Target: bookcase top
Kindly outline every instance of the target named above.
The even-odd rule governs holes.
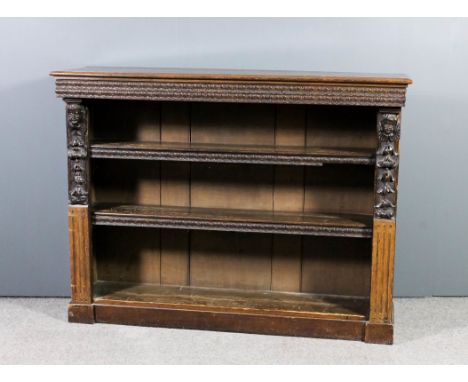
[[[58,70],[50,73],[52,77],[91,79],[95,78],[116,79],[150,79],[173,80],[191,80],[248,81],[293,82],[330,83],[343,84],[370,85],[374,84],[382,86],[406,86],[412,83],[411,79],[404,75],[396,74],[379,74],[345,73],[302,71],[268,70],[245,70],[223,69],[181,68],[150,68],[128,67],[84,67],[76,69]]]

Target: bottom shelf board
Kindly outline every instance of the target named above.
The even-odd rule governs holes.
[[[241,290],[179,286],[163,286],[152,284],[136,284],[99,281],[94,284],[95,297],[93,303],[101,305],[126,305],[152,308],[160,308],[194,310],[209,312],[223,312],[294,317],[320,318],[363,321],[367,316],[369,302],[367,298],[359,297],[334,296],[297,293]]]

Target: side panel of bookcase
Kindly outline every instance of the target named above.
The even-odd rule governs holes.
[[[92,303],[92,267],[90,237],[90,217],[88,205],[89,197],[89,161],[88,125],[89,117],[88,109],[78,100],[66,100],[66,108],[67,139],[68,157],[68,195],[69,203],[68,214],[71,274],[71,301],[68,311],[69,322],[75,322],[90,323],[94,322],[94,313]]]
[[[372,264],[369,321],[366,328],[365,342],[391,344],[393,340],[393,290],[395,243],[397,190],[398,178],[400,126],[400,109],[380,109],[377,114],[377,130],[379,143],[376,155],[374,220],[373,229]]]

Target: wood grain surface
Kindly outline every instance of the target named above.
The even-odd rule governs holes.
[[[381,197],[394,192],[398,174],[398,141],[400,134],[400,115],[410,80],[407,76],[338,73],[158,68],[122,68],[90,67],[73,70],[54,71],[56,94],[67,102],[68,154],[73,160],[71,194],[82,206],[69,206],[69,217],[72,300],[68,310],[70,322],[96,322],[205,329],[362,340],[372,343],[393,342],[393,319],[392,298],[396,200]]]
[[[350,215],[309,213],[299,214],[280,212],[210,208],[184,207],[173,207],[141,205],[117,205],[110,207],[95,207],[93,214],[93,223],[99,225],[136,226],[147,227],[161,227],[181,229],[222,230],[228,231],[303,234],[318,234],[328,236],[370,237],[372,217],[367,215]]]
[[[372,262],[371,290],[370,297],[370,321],[376,323],[389,323],[393,322],[393,287],[394,265],[395,243],[395,220],[375,219],[373,229]]]
[[[95,299],[95,304],[104,304],[172,308],[179,308],[209,311],[225,311],[256,314],[287,315],[301,317],[318,317],[347,320],[362,320],[366,318],[368,303],[368,299],[343,296],[332,296],[298,293],[289,293],[279,292],[238,290],[232,289],[162,286],[151,284],[132,284],[105,282],[99,282],[95,285],[97,297]]]
[[[356,164],[370,165],[375,163],[375,154],[372,150],[344,148],[298,147],[293,146],[243,145],[210,144],[155,142],[107,142],[103,143],[96,143],[91,146],[91,157],[96,158],[137,159],[172,161],[178,161],[228,163],[247,163],[292,165],[299,166],[308,165],[319,166],[329,163]]]
[[[297,82],[308,82],[370,84],[407,85],[413,83],[406,75],[388,74],[342,73],[327,72],[272,70],[246,70],[224,69],[176,68],[149,68],[127,67],[83,67],[85,68],[52,71],[50,74],[55,77],[86,77],[127,78],[150,79],[181,79],[204,80],[208,79],[227,80],[276,81]]]
[[[68,211],[69,237],[70,253],[71,277],[71,302],[77,304],[84,304],[92,302],[92,287],[91,256],[88,206],[69,206]]]

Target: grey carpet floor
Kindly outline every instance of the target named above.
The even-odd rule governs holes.
[[[434,364],[468,364],[468,298],[395,299],[395,342],[393,346],[367,344],[349,341],[244,334],[158,328],[151,328],[96,324],[92,325],[69,324],[66,319],[67,298],[0,298],[0,364],[7,364]]]

